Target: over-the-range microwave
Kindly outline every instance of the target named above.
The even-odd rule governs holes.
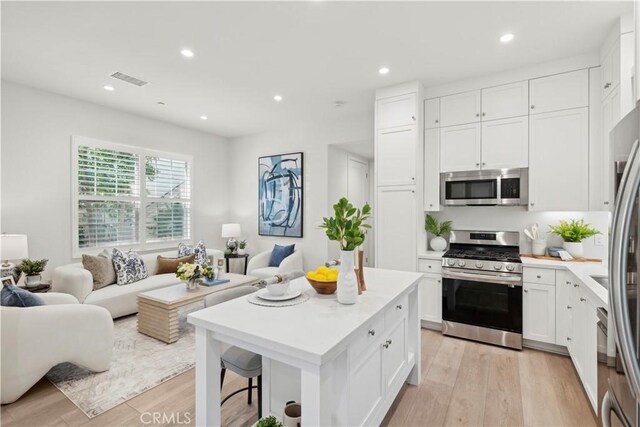
[[[446,206],[511,206],[528,205],[528,168],[523,168],[511,169],[485,170],[441,173],[441,205]]]

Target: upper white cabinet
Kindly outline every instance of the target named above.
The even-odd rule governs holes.
[[[444,172],[465,171],[480,169],[481,143],[481,123],[473,123],[464,125],[448,127],[440,129],[440,171]]]
[[[448,96],[440,98],[440,122],[441,126],[451,126],[476,122],[480,122],[481,104],[481,90],[472,91]]]
[[[417,119],[417,106],[416,93],[410,93],[376,100],[376,129],[383,129],[400,126],[415,124]]]
[[[430,129],[440,127],[440,99],[438,98],[431,99],[425,100],[425,128]]]
[[[621,69],[620,70],[621,52],[620,39],[617,39],[604,56],[601,61],[602,83],[602,99],[606,98],[611,92],[620,85]]]
[[[375,156],[377,164],[377,186],[398,185],[411,185],[416,183],[416,140],[417,126],[404,126],[380,130],[377,133]]]
[[[589,104],[589,81],[588,70],[584,69],[535,79],[529,81],[530,114],[538,114],[581,107],[587,107]]]
[[[388,186],[378,188],[377,194],[376,231],[374,235],[376,242],[376,267],[406,271],[415,271],[417,260],[416,200],[415,186]]]
[[[529,210],[552,211],[588,211],[589,182],[589,120],[588,107],[530,115],[529,198]]]
[[[481,169],[520,168],[528,167],[529,134],[528,133],[528,117],[526,116],[499,120],[495,120],[482,123],[481,160]]]
[[[500,119],[521,116],[526,116],[528,113],[528,101],[529,97],[528,88],[528,81],[524,81],[515,83],[482,89],[481,93],[482,111],[481,117],[483,121]]]
[[[440,141],[440,129],[425,129],[424,158],[424,211],[440,211],[440,155],[439,151]]]

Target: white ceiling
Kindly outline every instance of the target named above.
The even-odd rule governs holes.
[[[596,51],[618,15],[632,11],[632,2],[317,2],[215,2],[2,2],[2,78],[131,112],[230,137],[284,128],[300,121],[324,121],[373,111],[373,97],[375,88],[418,78],[429,86]],[[117,70],[150,82],[146,87],[139,88],[108,77]],[[497,41],[503,32],[514,32],[517,38],[506,46]],[[186,46],[195,52],[195,57],[187,60],[178,52]],[[384,77],[376,72],[384,64],[392,70]],[[272,100],[277,92],[285,98],[280,104]],[[108,93],[102,88],[107,83],[117,90]],[[338,100],[347,104],[337,109],[333,104]],[[157,106],[156,101],[166,102],[166,107]],[[198,119],[204,113],[210,120]]]

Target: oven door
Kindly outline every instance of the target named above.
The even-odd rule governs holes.
[[[505,273],[485,273],[481,274],[446,268],[443,268],[442,311],[442,318],[449,321],[512,332],[522,334],[522,313],[523,301],[521,276]]]

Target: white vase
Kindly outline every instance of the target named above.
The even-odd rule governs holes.
[[[563,247],[572,257],[576,258],[580,258],[584,256],[584,250],[583,243],[581,242],[563,242]]]
[[[433,251],[442,252],[446,249],[447,244],[446,239],[440,236],[435,236],[437,237],[432,238],[430,244]]]
[[[357,302],[358,296],[358,288],[357,279],[354,270],[354,251],[340,251],[341,258],[340,271],[338,276],[337,287],[337,298],[339,303],[344,304],[353,304]]]
[[[237,253],[239,255],[245,255],[246,251],[246,249],[244,249],[238,248]]]

